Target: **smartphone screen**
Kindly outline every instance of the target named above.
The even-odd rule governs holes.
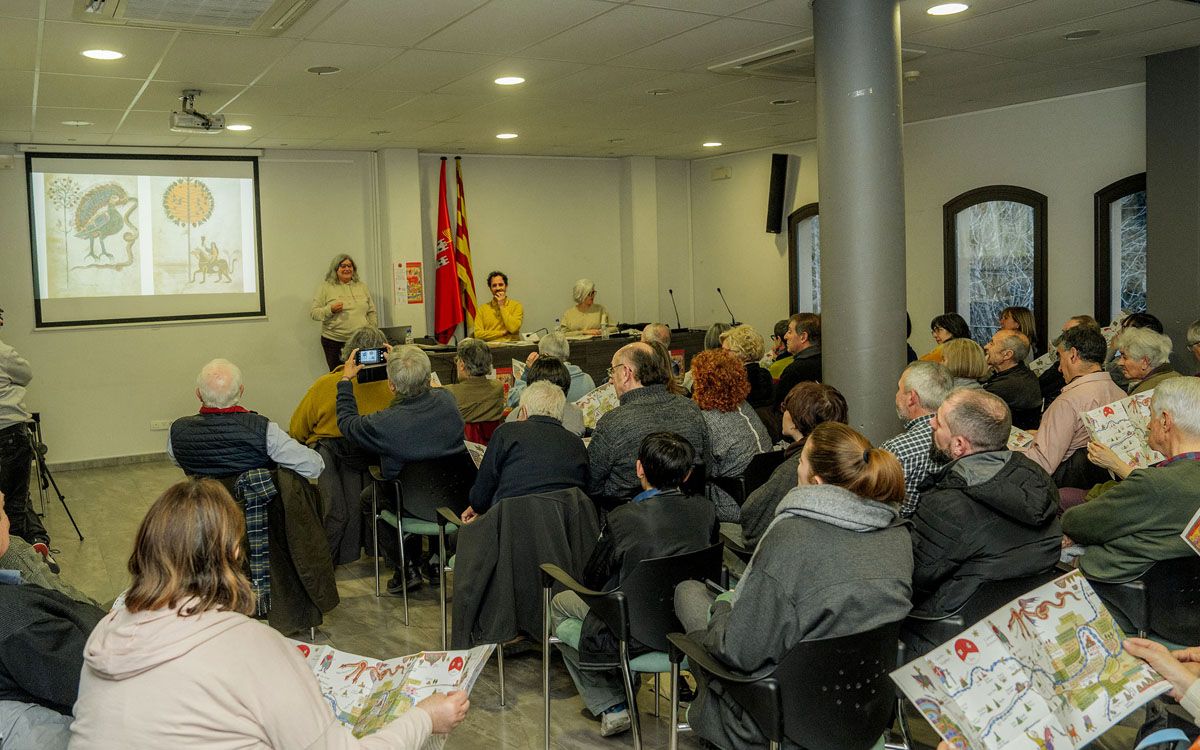
[[[386,350],[382,348],[371,348],[360,350],[357,355],[357,360],[359,364],[366,365],[376,365],[384,362],[384,354]]]

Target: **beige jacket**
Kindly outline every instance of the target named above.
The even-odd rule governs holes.
[[[223,750],[273,748],[284,750],[340,750],[346,748],[402,748],[416,750],[430,735],[432,724],[428,713],[413,708],[375,734],[358,739],[335,719],[303,657],[287,640],[265,625],[237,613],[213,611],[182,618],[174,608],[134,614],[120,607],[101,620],[86,643],[78,700],[75,705],[70,748],[154,748]]]
[[[326,282],[321,283],[314,296],[310,313],[312,319],[322,323],[321,336],[336,341],[346,341],[354,331],[367,325],[378,326],[377,314],[366,283],[359,281],[353,281],[348,284]],[[341,301],[343,305],[341,312],[333,313],[331,309],[333,302]]]

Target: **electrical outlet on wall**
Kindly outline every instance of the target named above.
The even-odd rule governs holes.
[[[161,420],[151,420],[150,425],[150,429],[153,431],[163,431],[169,429],[173,420],[167,419],[163,419]]]

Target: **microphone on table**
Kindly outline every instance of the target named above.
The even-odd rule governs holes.
[[[673,289],[668,288],[668,292],[671,299],[674,311],[676,315],[677,321],[677,328],[672,332],[680,332],[684,330],[682,327],[677,307],[673,295]]]
[[[739,325],[730,308],[726,300],[723,295],[722,291],[719,286],[715,289],[718,293],[731,317],[731,325],[735,326]]]

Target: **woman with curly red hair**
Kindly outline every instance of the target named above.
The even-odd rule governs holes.
[[[710,433],[711,460],[706,469],[708,477],[730,477],[742,474],[754,455],[770,450],[771,442],[763,423],[746,401],[750,386],[743,362],[728,350],[714,349],[699,353],[692,360],[693,399],[700,408]],[[737,522],[740,517],[740,508],[734,499],[717,486],[709,484],[709,497],[716,507],[718,519],[723,522]]]

